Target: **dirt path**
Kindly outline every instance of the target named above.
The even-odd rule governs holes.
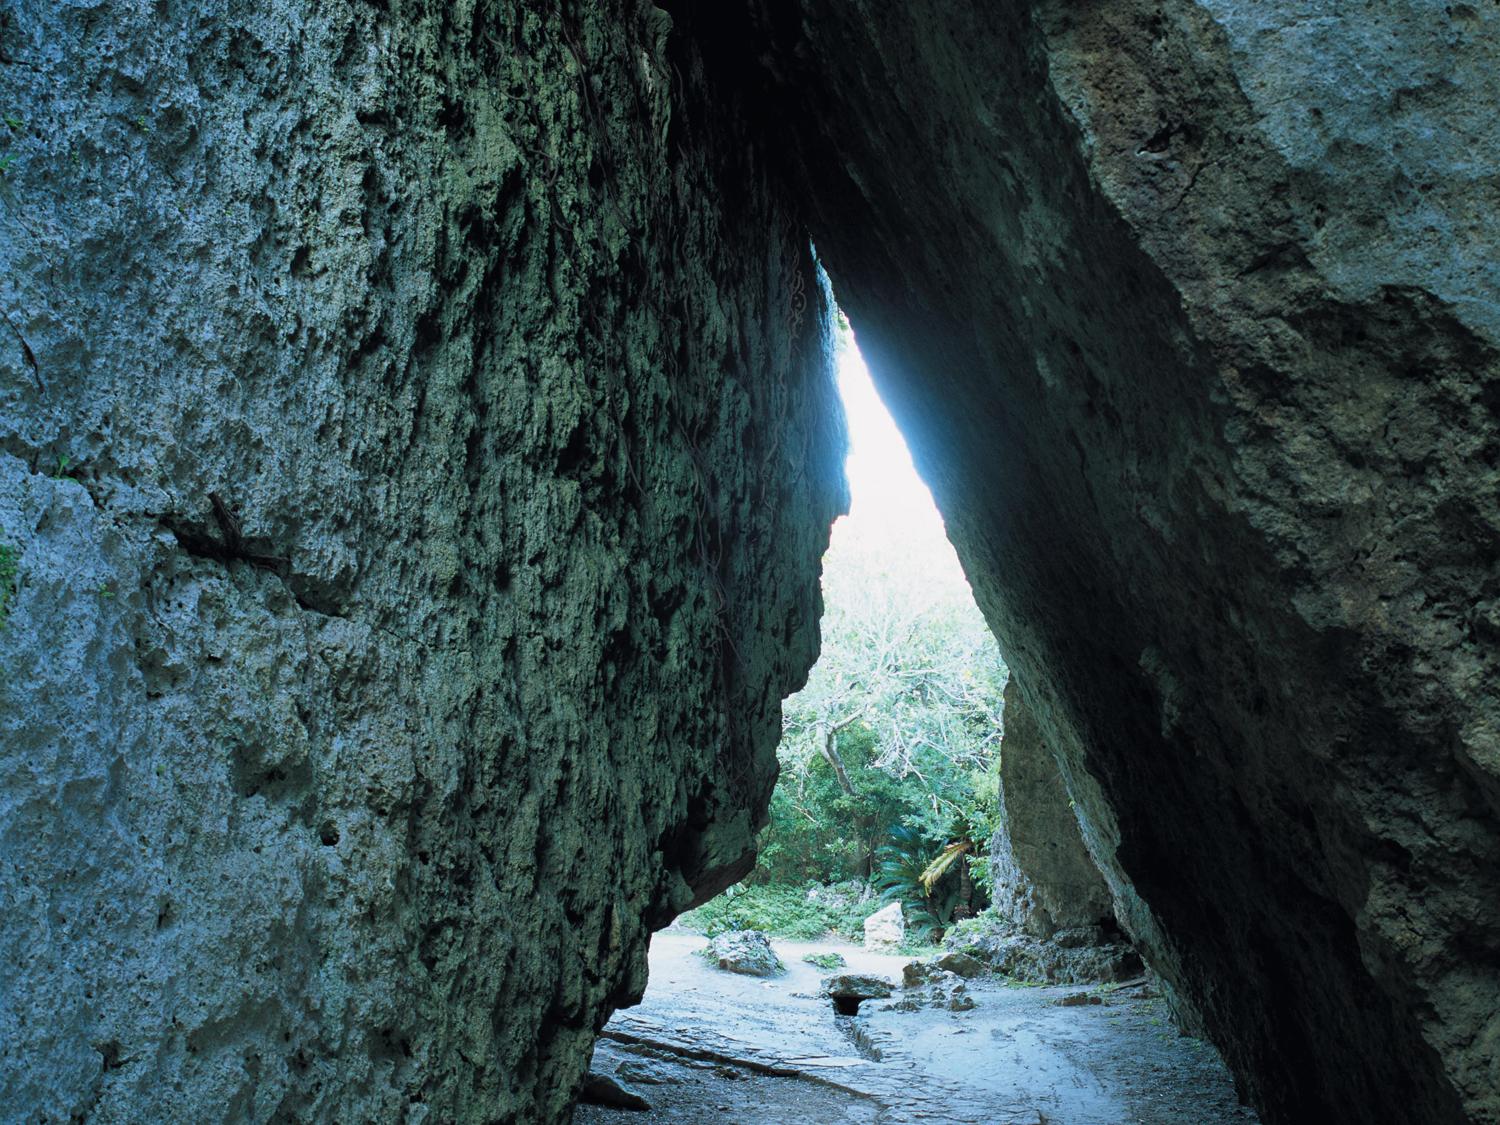
[[[789,972],[769,981],[720,972],[692,954],[706,942],[697,935],[667,931],[652,940],[650,986],[642,1006],[616,1014],[596,1051],[594,1070],[616,1076],[653,1105],[647,1112],[580,1106],[573,1125],[781,1125],[787,1123],[902,1125],[909,1122],[998,1125],[1254,1125],[1255,1115],[1238,1104],[1227,1073],[1212,1047],[1174,1032],[1162,1001],[1126,988],[1104,996],[1101,1004],[1062,1008],[1056,1001],[1081,990],[1077,986],[1021,988],[988,978],[969,982],[977,1008],[967,1012],[882,1010],[881,1002],[866,1003],[856,1017],[838,1017],[816,993],[824,971],[800,961],[809,952],[839,952],[854,972],[874,972],[898,982],[905,958],[871,953],[839,942],[773,942]]]

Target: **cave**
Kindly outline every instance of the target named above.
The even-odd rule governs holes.
[[[748,872],[774,776],[779,707],[817,656],[818,561],[845,496],[830,354],[831,277],[1058,769],[1123,926],[1268,1125],[1500,1123],[1500,358],[1499,9],[1485,4],[1350,6],[1222,0],[1035,0],[1015,4],[650,0],[99,2],[0,12],[5,347],[0,348],[0,902],[0,1103],[15,1121],[566,1121],[599,1027],[643,993],[648,935]]]

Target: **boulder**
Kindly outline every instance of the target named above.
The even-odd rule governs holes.
[[[1090,931],[1080,929],[1061,931],[1048,939],[1039,939],[1011,929],[1001,928],[970,939],[965,950],[997,973],[1018,980],[1051,983],[1106,983],[1127,980],[1141,973],[1143,960],[1133,946],[1124,940],[1094,937],[1084,940]]]
[[[760,931],[744,930],[726,932],[713,938],[707,950],[713,963],[722,970],[747,975],[765,977],[778,975],[785,972],[785,966],[774,951],[767,936]]]
[[[929,1009],[956,1011],[972,1010],[976,1005],[963,980],[955,974],[928,965],[928,972],[921,974],[921,978],[906,988],[899,999],[884,1007],[889,1010],[910,1011]]]
[[[895,986],[890,981],[882,977],[864,974],[840,974],[823,979],[821,989],[824,995],[836,1000],[862,1001],[890,997]]]
[[[962,978],[968,979],[980,975],[986,971],[987,967],[982,961],[966,953],[959,951],[950,951],[937,958],[935,963],[938,968],[953,973]]]
[[[579,1094],[579,1100],[586,1104],[637,1111],[646,1111],[652,1109],[649,1101],[633,1091],[611,1076],[590,1071],[585,1074]]]
[[[892,902],[867,918],[864,923],[864,943],[866,948],[875,951],[885,951],[899,948],[905,938],[905,922],[900,902]]]

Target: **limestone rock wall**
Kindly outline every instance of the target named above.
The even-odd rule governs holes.
[[[1021,692],[1019,678],[1011,676],[1004,692],[1004,733],[1000,754],[997,829],[990,846],[991,872],[995,886],[994,905],[997,912],[1019,930],[1035,938],[1048,939],[1058,930],[1114,924],[1110,892],[1083,841],[1073,804],[1053,756]]]
[[[703,37],[758,88],[768,131],[799,168],[813,233],[881,388],[907,433],[1010,666],[1022,677],[1129,929],[1210,1032],[1268,1122],[1443,1123],[1500,1121],[1500,438],[1500,183],[1500,10],[1493,5],[1259,3],[1255,0],[1040,0],[1011,6],[929,0],[757,0],[743,19],[704,15]]]
[[[643,989],[646,929],[731,881],[748,866],[755,816],[770,794],[780,697],[799,684],[816,651],[817,565],[840,494],[840,430],[824,353],[828,311],[808,248],[749,147],[735,105],[705,102],[702,60],[653,4],[302,0],[9,4],[0,15],[0,309],[0,605],[0,1117],[31,1121],[555,1121],[563,1117],[597,1024]]]

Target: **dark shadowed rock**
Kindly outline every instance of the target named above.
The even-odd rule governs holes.
[[[614,1077],[590,1071],[584,1077],[578,1099],[585,1104],[637,1111],[646,1111],[651,1109],[650,1101],[622,1084]]]
[[[342,0],[155,3],[9,4],[0,15],[3,178],[4,343],[0,350],[0,544],[18,557],[0,675],[0,1116],[8,1120],[557,1122],[565,1115],[599,1024],[644,988],[646,933],[744,874],[774,774],[779,704],[815,657],[818,563],[839,498],[839,430],[826,351],[829,314],[809,250],[732,103],[708,103],[697,51],[650,2],[345,4]]]
[[[1253,0],[1132,0],[989,5],[931,0],[752,0],[750,18],[731,22],[720,4],[698,34],[727,60],[715,72],[757,84],[769,133],[801,175],[810,225],[883,394],[904,427],[982,605],[1061,770],[1125,926],[1217,1043],[1268,1121],[1430,1125],[1500,1120],[1500,498],[1500,180],[1500,7],[1390,2],[1353,9]]]
[[[1047,939],[1060,929],[1096,926],[1102,920],[1114,921],[1109,889],[1085,846],[1074,807],[1055,760],[1012,675],[1004,694],[1004,730],[999,765],[998,822],[990,847],[995,913],[1032,938]]]

